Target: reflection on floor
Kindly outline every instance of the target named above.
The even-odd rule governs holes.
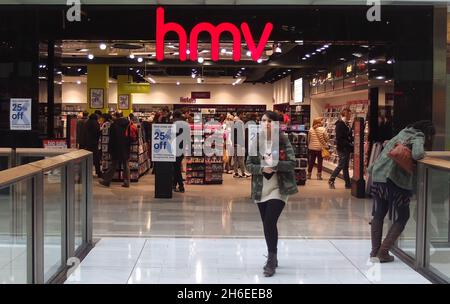
[[[85,283],[109,283],[123,284],[156,283],[193,284],[204,283],[213,284],[226,283],[230,284],[247,283],[290,283],[294,284],[325,283],[335,284],[344,283],[364,284],[377,283],[429,283],[427,280],[397,259],[393,263],[381,264],[368,261],[370,242],[363,240],[304,240],[282,239],[279,243],[279,267],[274,277],[266,278],[261,274],[264,261],[265,243],[263,239],[241,238],[103,238],[83,261],[79,267],[74,270],[66,282],[70,284]]]
[[[262,228],[258,211],[255,205],[250,199],[250,179],[236,179],[225,173],[223,185],[186,186],[186,194],[174,193],[173,199],[154,199],[154,176],[150,175],[145,176],[137,183],[132,184],[131,188],[127,189],[120,187],[120,183],[113,184],[110,189],[99,186],[95,180],[94,193],[94,236],[142,236],[146,237],[163,236],[213,236],[260,237]],[[352,197],[349,190],[345,190],[343,181],[337,180],[336,190],[329,190],[327,186],[327,175],[323,181],[309,180],[306,186],[299,186],[299,193],[291,197],[280,219],[279,232],[281,236],[308,238],[339,238],[352,239],[369,238],[369,223],[372,207],[371,200]]]

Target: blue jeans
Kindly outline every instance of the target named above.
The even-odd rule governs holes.
[[[336,168],[331,175],[330,180],[330,181],[334,181],[341,171],[343,171],[344,181],[345,179],[345,184],[347,187],[351,186],[351,183],[349,174],[349,170],[350,152],[338,151],[338,157],[339,159],[338,164]]]

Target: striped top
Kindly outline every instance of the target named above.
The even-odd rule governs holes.
[[[311,128],[309,132],[308,149],[311,150],[317,151],[321,151],[324,146],[324,145],[328,144],[328,136],[325,128],[323,127],[318,127],[316,128]]]

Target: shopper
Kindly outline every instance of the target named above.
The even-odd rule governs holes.
[[[185,191],[182,174],[182,163],[184,156],[184,152],[181,156],[177,156],[174,165],[173,189],[173,191],[177,192],[184,193]],[[173,121],[176,125],[176,122],[183,122],[186,120],[183,116],[181,111],[177,110],[176,109],[173,113]],[[181,135],[182,135],[183,129],[181,128],[177,129],[176,137],[177,135],[177,137]],[[180,146],[182,147],[177,147],[177,149],[181,149],[184,147]],[[185,144],[183,141],[183,145]]]
[[[129,163],[130,153],[131,139],[125,135],[129,125],[129,120],[123,117],[122,113],[118,112],[115,114],[116,118],[110,127],[110,136],[108,145],[108,149],[111,156],[112,164],[108,169],[103,175],[103,180],[100,180],[99,184],[109,187],[115,173],[117,169],[123,168],[123,183],[122,187],[128,188],[130,185],[130,174]]]
[[[418,160],[424,157],[425,149],[431,147],[433,137],[435,133],[435,129],[431,121],[420,121],[408,126],[388,142],[378,158],[369,168],[373,184],[371,188],[374,203],[373,216],[371,223],[371,233],[372,249],[369,257],[378,259],[381,263],[394,261],[394,257],[389,255],[389,251],[392,247],[404,229],[410,215],[409,205],[414,187],[413,183],[416,172],[410,173],[403,169],[387,154],[399,144],[402,144],[411,149],[411,155],[413,160]],[[381,242],[382,238],[383,225],[384,219],[387,213],[391,214],[394,209],[394,222],[390,228],[383,242]]]
[[[277,254],[278,233],[277,226],[278,219],[288,199],[288,196],[298,192],[296,183],[294,170],[296,164],[294,151],[286,135],[280,131],[279,136],[279,148],[276,152],[272,147],[272,140],[271,127],[273,122],[280,122],[279,115],[272,111],[268,111],[263,115],[261,123],[263,127],[261,131],[265,134],[264,147],[258,156],[249,155],[247,162],[247,167],[253,176],[252,181],[252,197],[258,206],[263,224],[268,253],[267,261],[264,267],[264,275],[269,277],[275,275],[275,269],[278,265]],[[279,158],[277,163],[273,163],[273,155],[278,152]],[[257,142],[252,142],[253,146]]]
[[[328,182],[330,189],[335,189],[335,179],[342,170],[345,182],[345,188],[350,190],[351,186],[349,171],[350,154],[351,154],[353,150],[353,139],[352,130],[350,124],[352,113],[350,109],[346,108],[340,112],[341,116],[340,119],[336,122],[335,126],[336,140],[336,148],[338,155],[338,164],[336,168],[333,172]]]
[[[232,114],[227,114],[226,118],[223,124],[224,138],[225,139],[224,146],[224,173],[231,174],[233,173],[232,166],[232,157],[228,148],[229,147],[231,147],[233,143],[231,134],[233,127],[233,122],[234,118]]]
[[[233,177],[238,178],[250,177],[252,175],[246,172],[245,163],[245,126],[243,121],[244,115],[243,111],[238,111],[236,116],[234,118],[234,138],[233,142],[234,146],[233,160],[234,168],[234,173]]]
[[[322,181],[322,172],[323,162],[322,149],[328,149],[328,137],[326,129],[323,126],[323,117],[318,117],[313,120],[313,124],[309,131],[308,138],[309,159],[308,168],[307,178],[311,180],[311,177],[316,158],[317,160],[317,179]]]
[[[88,112],[84,112],[83,111],[82,116],[78,121],[77,124],[77,128],[76,133],[77,131],[76,137],[77,135],[77,144],[79,149],[86,149],[86,143],[85,134],[86,136],[85,127],[85,123],[87,122],[89,115],[89,113]]]
[[[86,150],[87,150],[93,153],[93,161],[97,177],[101,177],[102,174],[100,166],[100,153],[99,148],[100,130],[100,126],[98,122],[98,118],[97,114],[91,114],[85,125],[84,129],[85,135],[84,135],[86,143]]]

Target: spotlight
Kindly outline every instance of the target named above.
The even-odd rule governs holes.
[[[140,57],[136,60],[140,63],[144,62],[143,61],[143,58],[141,57]]]
[[[130,54],[129,57],[130,59],[134,59],[135,57],[135,55],[134,54]]]
[[[93,54],[89,54],[88,57],[89,61],[90,60],[94,59],[94,55]]]
[[[226,54],[227,50],[224,48],[222,48],[221,51],[222,54]]]
[[[278,44],[275,50],[275,53],[282,53],[282,51],[279,45]]]
[[[186,54],[189,55],[190,54],[190,50],[188,50],[190,49],[186,50]]]
[[[180,83],[178,80],[176,83],[177,86],[181,84]]]
[[[99,48],[102,50],[106,50],[107,47],[106,44],[102,43],[99,45]]]
[[[204,58],[203,57],[199,57],[198,59],[198,63],[202,64],[204,62]]]
[[[310,58],[311,55],[307,54],[305,56],[306,58]]]
[[[378,61],[373,59],[369,61],[370,64],[374,64]]]

